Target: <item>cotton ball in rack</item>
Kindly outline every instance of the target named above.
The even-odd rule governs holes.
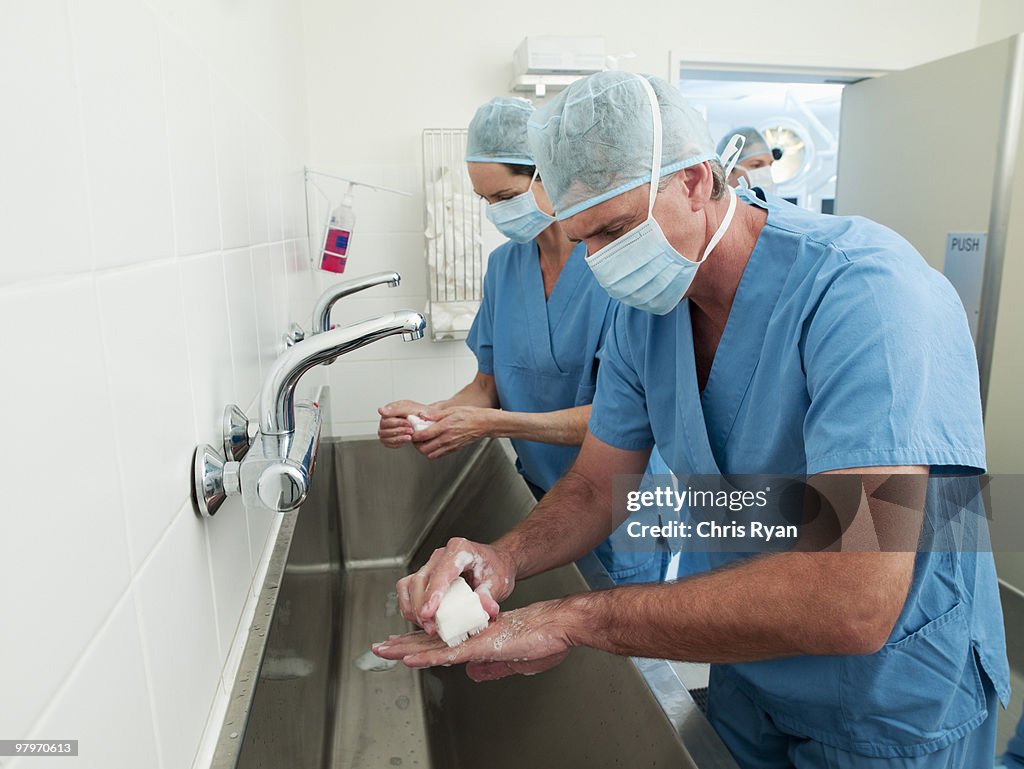
[[[435,619],[438,635],[450,647],[454,647],[463,642],[471,635],[475,635],[488,626],[489,616],[482,606],[479,597],[461,576],[453,581],[442,599],[436,612]]]

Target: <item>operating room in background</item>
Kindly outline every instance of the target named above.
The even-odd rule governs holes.
[[[761,132],[770,146],[781,149],[781,157],[770,166],[777,193],[800,207],[831,214],[834,209],[843,82],[826,82],[826,77],[800,77],[798,73],[752,73],[748,71],[706,70],[682,68],[679,85],[682,94],[707,120],[713,137],[717,141],[736,128],[750,126]]]

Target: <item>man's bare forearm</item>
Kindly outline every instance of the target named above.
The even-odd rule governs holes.
[[[571,470],[549,491],[528,517],[493,544],[508,552],[517,564],[517,578],[522,579],[572,562],[593,549],[611,533],[611,512],[609,503],[581,473]]]
[[[885,642],[901,610],[912,578],[914,553],[798,553],[759,557],[677,583],[625,587],[564,598],[561,606],[572,642],[617,654],[705,662],[734,663],[806,654],[871,654]]]

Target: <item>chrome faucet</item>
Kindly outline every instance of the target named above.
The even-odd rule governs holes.
[[[315,366],[391,335],[401,334],[405,342],[422,338],[426,324],[421,314],[410,309],[380,316],[344,327],[336,328],[311,336],[283,353],[276,361],[262,388],[260,396],[260,432],[265,435],[276,435],[294,432],[293,403],[295,386],[302,375]]]
[[[343,282],[330,287],[321,294],[314,305],[311,334],[316,335],[331,330],[330,316],[333,305],[339,300],[350,295],[378,285],[387,284],[392,287],[399,286],[401,278],[400,274],[394,271],[386,271]]]
[[[308,494],[319,443],[322,420],[320,408],[316,402],[294,402],[295,388],[302,376],[313,367],[388,336],[401,335],[406,342],[422,338],[427,323],[419,312],[407,310],[388,314],[324,332],[297,343],[277,359],[261,390],[259,401],[259,430],[241,460],[225,462],[213,448],[207,445],[197,447],[193,462],[193,502],[196,513],[204,518],[212,516],[228,496],[240,495],[246,507],[288,512],[298,507]],[[247,431],[235,421],[235,433]],[[230,442],[226,433],[225,446]]]
[[[392,287],[397,287],[401,281],[401,275],[394,271],[385,271],[354,279],[333,285],[324,291],[315,302],[312,319],[311,336],[331,330],[332,326],[330,319],[332,308],[342,298],[378,285],[387,284]],[[283,337],[285,348],[289,348],[302,341],[306,335],[301,326],[292,322]],[[323,362],[329,364],[331,359]]]

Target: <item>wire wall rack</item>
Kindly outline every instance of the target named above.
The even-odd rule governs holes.
[[[427,263],[429,330],[434,341],[465,339],[481,302],[483,294],[484,261],[482,235],[482,205],[473,191],[465,160],[467,130],[433,128],[424,130],[422,136],[425,255]]]

